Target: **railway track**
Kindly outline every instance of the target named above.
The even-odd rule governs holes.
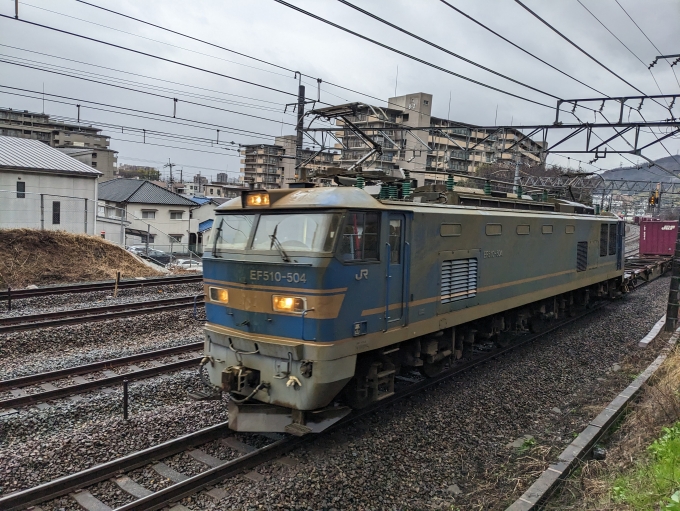
[[[152,368],[142,369],[132,366],[131,371],[120,374],[113,373],[110,369],[142,362],[151,361],[200,350],[204,347],[202,341],[179,346],[81,365],[69,368],[25,376],[7,380],[0,380],[0,392],[11,392],[15,397],[0,400],[0,410],[37,403],[69,396],[95,389],[110,386],[126,380],[137,380],[195,365],[197,366],[202,357],[194,357],[180,361],[176,360],[167,364],[156,363]],[[81,376],[74,384],[56,388],[51,382]],[[105,377],[87,381],[81,375],[103,373]],[[41,391],[34,393],[26,389],[40,385]]]
[[[56,286],[49,286],[33,289],[9,289],[0,291],[0,301],[3,301],[59,294],[78,293],[112,290],[115,288],[115,280],[97,282]],[[168,277],[153,277],[141,279],[131,279],[119,281],[118,289],[127,289],[139,287],[160,286],[194,283],[201,282],[203,277],[200,273],[196,275],[183,275]]]
[[[102,481],[111,480],[135,500],[118,508],[117,511],[148,510],[160,509],[262,464],[273,460],[318,437],[314,434],[300,437],[277,435],[274,441],[263,447],[257,448],[240,441],[239,435],[228,429],[228,423],[224,422],[172,440],[43,484],[0,497],[0,509],[17,510],[69,494],[82,507],[87,510],[110,509],[86,489]],[[498,348],[488,352],[475,351],[472,360],[459,361],[452,367],[433,378],[405,377],[396,378],[394,394],[361,410],[355,411],[321,434],[342,428],[386,406],[391,405],[443,382],[462,373],[536,341],[548,334],[577,321],[603,308],[608,302],[602,302],[592,308],[581,311],[577,316],[556,322],[542,332],[524,336],[506,347]],[[153,493],[124,474],[146,465],[162,477],[171,480],[171,485]],[[162,460],[183,453],[203,464],[206,470],[192,477],[176,472],[164,464]],[[234,459],[219,459],[198,448],[216,440],[242,454]],[[218,488],[214,488],[207,493],[219,500],[228,494]],[[665,268],[666,261],[660,267],[658,262],[650,261],[660,268]],[[245,476],[261,477],[254,472]],[[639,288],[649,281],[640,282]]]
[[[0,334],[21,331],[99,321],[124,317],[188,308],[196,308],[204,303],[204,298],[200,295],[189,295],[180,297],[133,302],[123,304],[103,306],[29,315],[0,318]]]
[[[239,435],[228,429],[228,423],[224,422],[143,450],[37,486],[0,497],[0,509],[9,511],[18,510],[68,494],[82,507],[87,510],[110,509],[86,489],[104,480],[111,480],[136,500],[117,508],[117,511],[148,510],[160,509],[264,463],[273,460],[318,437],[310,434],[302,437],[276,435],[274,441],[263,447],[256,448],[238,440]],[[603,308],[607,303],[601,303],[583,311],[576,316],[559,321],[540,333],[528,335],[506,347],[487,352],[473,352],[477,355],[470,360],[458,363],[433,378],[401,377],[396,381],[394,394],[363,409],[355,411],[321,434],[344,427],[386,406],[391,405],[443,382],[462,373],[535,341],[552,332]],[[172,480],[172,484],[156,492],[148,490],[123,474],[147,465],[162,477]],[[182,452],[205,465],[206,470],[192,477],[176,472],[161,461]],[[234,459],[219,459],[198,448],[215,440],[242,454]],[[217,499],[227,496],[215,491],[212,495]]]

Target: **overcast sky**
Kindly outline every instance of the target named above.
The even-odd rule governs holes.
[[[74,119],[80,102],[81,118],[95,125],[105,123],[120,163],[160,166],[169,159],[189,177],[199,172],[210,177],[226,169],[236,178],[240,161],[236,151],[209,145],[217,137],[216,128],[205,129],[93,109],[85,101],[173,116],[173,97],[178,98],[177,117],[222,127],[219,140],[246,143],[272,142],[275,135],[294,133],[294,116],[283,113],[284,104],[295,100],[297,82],[292,73],[70,0],[20,0],[20,18],[213,71],[289,93],[289,95],[6,18],[0,18],[0,58],[37,67],[59,66],[62,73],[86,72],[102,75],[95,79],[141,90],[142,85],[168,88],[172,91],[154,91],[168,99],[0,62],[0,85],[74,98],[65,100],[45,95],[44,112]],[[550,124],[555,111],[490,90],[383,49],[270,0],[163,0],[91,0],[97,4],[323,80],[321,100],[332,105],[356,100],[384,106],[384,102],[331,86],[327,81],[382,99],[412,92],[433,93],[433,115],[473,124]],[[437,44],[503,74],[563,99],[601,96],[510,46],[437,0],[355,0],[354,4]],[[638,95],[637,91],[603,69],[551,31],[512,0],[448,0],[452,4],[529,51],[609,96]],[[525,4],[617,74],[648,95],[660,93],[649,70],[575,0],[526,0]],[[446,69],[539,102],[554,106],[555,100],[477,68],[402,34],[334,0],[289,0],[293,4]],[[680,3],[676,0],[618,0],[664,54],[680,54]],[[580,0],[646,64],[650,64],[658,52],[613,0]],[[7,93],[34,94],[0,88],[0,106],[42,112],[43,101]],[[680,86],[667,62],[659,62],[652,70],[663,94],[680,93]],[[116,126],[166,132],[206,141],[171,140],[166,137],[148,135],[144,146],[142,135]],[[669,112],[647,101],[641,112],[647,120],[669,118]],[[609,169],[629,162],[611,155],[595,164]],[[260,119],[185,103],[183,99],[264,118]],[[14,16],[14,0],[0,0],[0,14]],[[652,159],[669,155],[659,144],[643,152]],[[664,143],[674,156],[680,148],[680,140],[671,138]],[[316,96],[316,80],[307,77],[307,96]],[[579,118],[592,123],[595,114],[577,108]],[[565,165],[568,159],[555,155],[548,162]],[[250,131],[254,134],[228,132],[227,127]],[[678,117],[680,100],[672,112]],[[629,119],[640,120],[634,111]],[[576,121],[565,113],[565,121]],[[674,68],[680,78],[680,64]]]

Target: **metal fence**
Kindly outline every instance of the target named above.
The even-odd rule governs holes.
[[[137,255],[161,265],[175,264],[180,260],[189,260],[182,265],[189,269],[194,268],[201,261],[202,247],[198,240],[193,244],[183,243],[176,238],[162,231],[150,223],[120,208],[95,202],[91,199],[63,195],[12,190],[0,190],[0,229],[26,228],[45,230],[61,230],[74,233],[82,233],[99,236],[125,248]],[[198,238],[198,233],[193,233],[194,238]],[[188,238],[192,239],[192,233],[188,233]]]
[[[162,231],[151,223],[129,212],[124,209],[100,203],[98,207],[97,224],[97,229],[102,237],[122,246],[136,254],[159,264],[166,265],[176,263],[180,260],[188,260],[189,262],[183,264],[187,267],[193,267],[201,261],[202,247],[197,243],[190,244],[179,241],[173,236]]]
[[[0,228],[30,228],[48,230],[63,230],[68,232],[94,234],[95,225],[96,207],[94,200],[78,197],[56,194],[9,190],[0,190]]]

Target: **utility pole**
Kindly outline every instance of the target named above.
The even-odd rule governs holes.
[[[666,332],[673,332],[677,329],[678,313],[680,306],[680,229],[676,229],[677,233],[674,255],[672,259],[671,276],[669,295],[667,306],[665,329]],[[654,164],[662,170],[673,176],[677,176],[675,173],[641,155],[645,159]]]
[[[519,154],[518,149],[519,145],[517,142],[517,136],[515,133],[514,137],[515,147],[515,155],[516,163],[515,161],[514,184],[514,192],[519,195],[521,195],[521,185],[519,167]]]
[[[297,136],[296,143],[296,168],[298,171],[298,181],[303,183],[307,182],[306,168],[302,167],[302,153],[303,137],[304,119],[305,97],[305,86],[300,84],[299,87],[297,109],[297,119],[296,132]]]
[[[169,167],[169,173],[170,171],[169,178],[169,184],[168,188],[172,190],[173,179],[172,168],[177,164],[174,164],[170,162],[170,159],[168,159],[168,163],[164,165],[164,168]]]

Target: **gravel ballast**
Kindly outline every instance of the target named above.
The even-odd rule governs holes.
[[[48,328],[0,335],[0,359],[4,360],[0,368],[0,379],[8,379],[31,374],[55,370],[107,359],[116,358],[133,354],[202,340],[202,322],[194,320],[191,309],[177,310],[97,322]]]
[[[584,319],[548,335],[544,339],[380,412],[357,424],[316,440],[313,444],[288,455],[300,463],[294,467],[271,463],[256,469],[266,477],[260,484],[239,477],[220,485],[229,495],[218,503],[203,492],[181,502],[191,509],[339,509],[505,509],[554,458],[528,470],[526,458],[552,446],[563,449],[579,431],[655,357],[658,343],[643,351],[635,345],[664,313],[669,279],[663,277]],[[509,445],[525,435],[534,437],[518,449]]]
[[[534,343],[383,410],[332,434],[324,435],[288,455],[298,464],[268,463],[256,469],[265,479],[257,483],[239,476],[220,485],[228,496],[219,502],[202,492],[181,502],[190,509],[502,509],[524,491],[533,480],[525,459],[537,449],[563,448],[611,398],[629,383],[634,373],[642,369],[656,355],[656,343],[642,351],[635,346],[664,312],[669,279],[663,277],[601,310]],[[2,421],[6,442],[0,443],[0,457],[13,463],[0,484],[4,493],[111,459],[226,419],[226,401],[189,402],[178,399],[172,404],[137,410],[128,424],[110,414],[87,419],[87,412],[96,408],[91,401],[68,405],[85,408],[69,413],[45,410],[47,419],[28,424],[24,416]],[[70,499],[58,499],[42,509],[78,509]],[[105,485],[96,490],[102,501],[110,491],[112,503],[121,497]],[[529,434],[533,439],[514,449],[510,444]],[[170,463],[186,463],[192,469],[194,461],[180,455]],[[71,427],[61,426],[78,417],[82,418]],[[147,474],[157,484],[167,484],[158,477]],[[532,470],[539,472],[553,459],[548,461]],[[185,381],[200,385],[197,377]],[[8,436],[12,427],[21,430]]]
[[[0,305],[0,319],[5,318],[31,315],[77,309],[125,304],[129,303],[179,297],[191,295],[203,295],[203,285],[200,281],[196,283],[165,285],[167,286],[153,285],[123,289],[119,290],[116,297],[113,296],[113,290],[96,291],[84,293],[73,293],[57,294],[12,300],[12,310],[8,311],[5,303]]]

